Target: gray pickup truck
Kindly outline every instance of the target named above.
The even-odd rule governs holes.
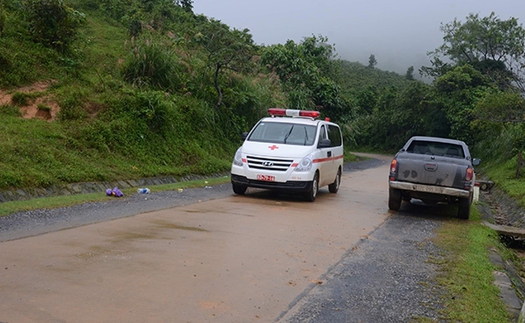
[[[413,198],[421,200],[426,204],[436,204],[441,202],[458,205],[458,218],[468,219],[472,202],[475,179],[474,166],[480,165],[480,160],[471,157],[468,147],[463,141],[443,138],[417,136],[409,139],[402,149],[396,154],[390,165],[389,180],[389,194],[388,205],[390,210],[399,210],[402,201],[409,201]]]

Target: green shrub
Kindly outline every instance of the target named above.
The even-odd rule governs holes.
[[[59,120],[63,121],[72,120],[70,121],[77,120],[83,120],[89,115],[84,107],[84,95],[80,93],[74,92],[61,99],[60,106],[60,110],[57,115]]]
[[[177,54],[169,46],[169,44],[165,44],[158,40],[145,39],[136,41],[130,51],[127,58],[122,67],[122,73],[124,80],[133,85],[140,87],[150,87],[166,91],[176,92],[180,89],[185,87],[181,78],[186,70],[177,59]]]
[[[75,10],[67,5],[64,0],[26,0],[26,13],[30,28],[30,33],[34,41],[63,52],[69,49],[70,44],[78,37],[78,30],[85,20],[85,15]]]
[[[47,112],[51,111],[51,107],[50,107],[47,105],[41,103],[37,105],[37,109],[41,111],[45,111]]]
[[[11,100],[12,104],[16,105],[17,106],[27,106],[30,102],[31,97],[29,94],[21,92],[16,92],[12,95]]]

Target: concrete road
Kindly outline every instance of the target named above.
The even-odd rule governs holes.
[[[0,243],[0,322],[76,322],[271,322],[290,309],[310,286],[326,283],[320,278],[361,240],[366,238],[390,216],[387,206],[387,187],[388,161],[380,167],[344,174],[339,194],[330,194],[326,187],[321,189],[315,203],[305,202],[292,196],[277,195],[267,191],[249,189],[245,196],[234,196],[129,217]]]

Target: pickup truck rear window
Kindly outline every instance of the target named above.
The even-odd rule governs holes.
[[[406,151],[409,153],[422,154],[432,155],[439,156],[444,156],[458,158],[465,158],[465,155],[462,146],[453,144],[436,142],[424,141],[413,141],[410,145]]]

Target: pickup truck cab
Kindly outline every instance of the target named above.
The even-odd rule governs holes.
[[[468,147],[463,141],[444,138],[417,136],[409,139],[403,147],[395,156],[390,165],[389,180],[389,194],[388,205],[390,210],[399,210],[402,200],[409,201],[413,198],[422,200],[425,204],[435,204],[441,202],[458,205],[458,218],[468,219],[473,198],[473,191],[475,180],[474,166],[480,165],[480,160],[471,156]]]
[[[321,120],[317,119],[321,114],[317,111],[311,111],[273,108],[269,110],[270,117],[263,118],[254,126],[250,132],[243,134],[244,142],[235,154],[231,169],[231,181],[233,190],[235,194],[243,195],[248,187],[297,192],[304,196],[309,201],[314,201],[320,188],[326,185],[331,193],[337,193],[340,185],[343,168],[343,141],[340,126],[328,120]]]

